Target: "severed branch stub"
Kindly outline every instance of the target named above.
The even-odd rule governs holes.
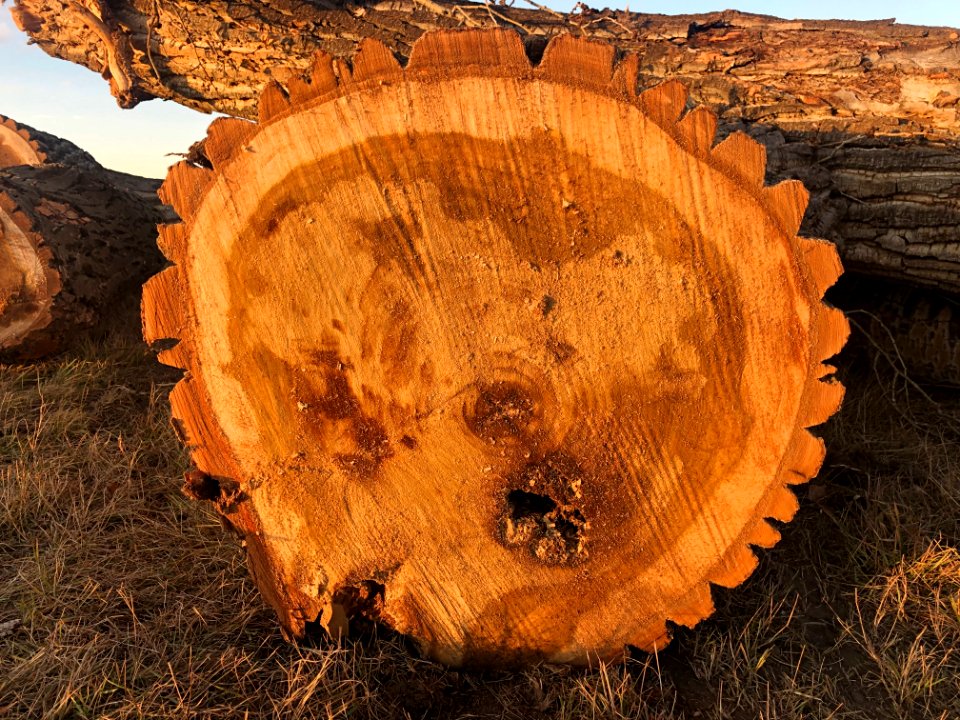
[[[798,507],[789,485],[808,481],[822,464],[824,444],[807,430],[837,411],[843,390],[824,361],[840,351],[849,330],[843,315],[820,300],[842,270],[833,244],[797,236],[808,197],[798,181],[764,187],[765,150],[741,133],[714,145],[716,116],[702,108],[687,109],[686,89],[674,81],[636,95],[637,58],[629,55],[615,65],[613,47],[560,35],[532,67],[518,35],[505,29],[428,33],[416,43],[405,68],[377,41],[364,42],[350,67],[319,54],[309,81],[269,87],[260,101],[260,124],[234,119],[215,120],[204,145],[205,166],[177,164],[160,191],[184,222],[161,227],[161,247],[173,264],[145,286],[142,315],[147,341],[175,338],[159,358],[188,372],[171,394],[171,405],[197,467],[192,494],[209,498],[245,537],[254,579],[292,637],[316,621],[336,633],[351,619],[372,617],[415,639],[427,655],[452,665],[501,666],[540,661],[579,663],[622,658],[627,645],[653,651],[669,642],[667,620],[691,627],[713,611],[710,584],[735,587],[757,566],[752,546],[771,547],[780,536],[768,520],[789,521]]]

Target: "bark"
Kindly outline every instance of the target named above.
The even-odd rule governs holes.
[[[791,137],[772,126],[756,125],[741,127],[767,147],[769,182],[787,178],[801,179],[812,195],[802,232],[832,240],[839,248],[847,270],[955,292],[960,291],[960,238],[956,229],[960,226],[960,154],[955,147],[922,141],[869,137],[849,137],[834,133],[808,133]]]
[[[690,86],[693,101],[711,107],[726,125],[742,128],[765,144],[770,154],[770,178],[799,177],[815,193],[804,229],[836,242],[851,270],[960,293],[960,246],[955,230],[960,211],[957,144],[960,91],[960,45],[957,30],[897,25],[892,22],[792,21],[733,12],[678,16],[588,10],[568,16],[544,10],[420,0],[345,5],[329,2],[156,0],[112,1],[17,0],[13,16],[46,52],[103,72],[122,106],[153,97],[171,99],[193,108],[255,118],[259,95],[269,80],[284,82],[306,70],[315,51],[350,58],[362,37],[381,40],[400,58],[408,57],[413,42],[427,29],[500,25],[520,32],[531,57],[539,57],[548,38],[562,31],[610,42],[620,50],[638,53],[641,88],[672,77]]]
[[[156,248],[156,224],[169,218],[155,196],[155,182],[100,170],[95,164],[86,168],[50,164],[12,167],[0,171],[0,358],[6,361],[30,359],[54,353],[76,342],[112,314],[111,303],[127,291],[133,290],[162,265],[162,258]],[[154,186],[152,198],[148,188]]]
[[[640,55],[641,83],[647,86],[667,77],[677,77],[693,88],[695,101],[712,105],[725,120],[776,121],[782,128],[867,134],[950,136],[957,128],[956,104],[960,98],[960,52],[956,30],[897,25],[890,21],[865,22],[784,20],[735,12],[672,16],[589,10],[568,16],[544,10],[432,0],[348,4],[291,0],[127,0],[18,0],[13,10],[16,20],[47,53],[76,62],[108,75],[119,101],[127,106],[151,97],[172,99],[198,109],[254,118],[261,89],[267,81],[305,71],[317,50],[349,58],[362,38],[380,39],[400,58],[408,58],[411,46],[423,32],[437,28],[503,26],[520,31],[531,54],[539,56],[548,38],[562,31],[602,40]]]
[[[317,60],[309,83],[291,83],[289,98],[274,89],[261,102],[260,124],[229,118],[214,123],[197,159],[174,167],[161,191],[184,221],[161,228],[161,246],[174,264],[147,282],[142,305],[147,340],[177,339],[159,357],[187,371],[170,400],[198,470],[187,478],[190,495],[209,500],[244,534],[258,584],[292,636],[316,622],[335,635],[351,620],[378,620],[416,639],[427,654],[451,665],[502,665],[542,661],[584,663],[622,658],[627,644],[655,651],[668,641],[667,619],[690,627],[713,611],[709,584],[736,586],[757,566],[750,545],[771,546],[780,536],[767,518],[788,521],[798,505],[787,485],[804,482],[818,471],[824,447],[807,429],[828,419],[844,393],[825,363],[846,341],[847,320],[820,300],[841,271],[835,246],[797,236],[807,197],[796,180],[765,187],[763,148],[740,133],[714,146],[715,116],[701,107],[684,114],[687,93],[675,82],[634,95],[636,65],[612,70],[612,47],[561,37],[550,44],[534,70],[515,32],[436,33],[419,40],[405,69],[375,40],[362,44],[350,77],[337,78],[329,58]]]

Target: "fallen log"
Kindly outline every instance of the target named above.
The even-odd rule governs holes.
[[[259,103],[261,121],[216,120],[196,158],[173,167],[161,191],[184,222],[161,227],[161,247],[174,265],[148,281],[142,298],[146,340],[177,339],[159,358],[187,371],[169,400],[196,467],[187,477],[187,494],[209,501],[244,535],[254,578],[288,634],[299,637],[314,623],[335,634],[357,619],[377,620],[413,637],[429,656],[454,665],[505,665],[541,661],[583,663],[621,658],[627,646],[661,649],[669,639],[667,620],[690,627],[712,612],[710,585],[736,586],[757,566],[751,546],[771,547],[780,536],[768,520],[788,521],[798,506],[789,484],[806,482],[821,466],[824,444],[808,431],[836,411],[843,392],[825,361],[841,349],[848,330],[843,314],[820,301],[841,270],[833,244],[797,236],[808,196],[797,181],[764,186],[764,148],[740,133],[714,146],[716,117],[704,108],[686,109],[686,91],[672,82],[636,95],[637,57],[615,62],[612,46],[560,36],[532,68],[516,32],[480,30],[427,34],[415,44],[405,70],[382,43],[365,41],[350,68],[320,54],[307,82],[268,86]]]
[[[162,266],[162,257],[156,247],[156,225],[171,216],[163,211],[155,192],[157,182],[104,170],[88,155],[66,141],[38,142],[32,134],[28,147],[36,151],[35,162],[50,156],[79,159],[81,166],[52,164],[14,166],[0,170],[0,361],[34,359],[60,350],[77,341],[111,312],[111,302],[126,290],[133,290]],[[21,153],[16,159],[32,159]]]
[[[103,72],[120,104],[127,106],[152,97],[170,99],[198,109],[254,119],[260,92],[269,81],[283,82],[308,70],[315,52],[323,51],[340,58],[351,58],[360,39],[378,39],[400,58],[407,58],[416,39],[429,29],[509,26],[522,34],[529,55],[538,59],[549,37],[562,33],[602,40],[639,55],[639,82],[645,86],[673,76],[692,88],[695,102],[713,107],[723,119],[770,123],[789,130],[951,139],[957,128],[956,106],[960,98],[960,36],[955,29],[899,25],[890,20],[868,22],[792,20],[728,11],[697,15],[669,16],[583,8],[571,15],[542,9],[437,0],[343,5],[277,0],[174,0],[158,4],[126,1],[17,0],[12,9],[14,19],[45,52]]]

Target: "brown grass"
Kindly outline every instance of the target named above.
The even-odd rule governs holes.
[[[674,645],[657,657],[637,657],[623,666],[581,671],[544,666],[521,673],[475,674],[451,671],[421,660],[398,638],[369,638],[343,643],[286,644],[248,578],[241,549],[207,508],[186,501],[178,491],[187,460],[169,427],[165,396],[176,377],[160,368],[130,332],[115,331],[103,341],[44,364],[0,367],[0,718],[736,718],[960,718],[960,397],[952,392],[928,398],[893,372],[882,355],[848,353],[850,392],[843,412],[826,428],[831,454],[816,484],[801,490],[801,511],[777,548],[763,554],[758,572],[736,591],[717,591],[718,614],[693,630],[679,629]]]

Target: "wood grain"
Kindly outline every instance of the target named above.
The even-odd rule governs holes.
[[[320,54],[310,76],[261,103],[260,125],[222,119],[209,128],[210,167],[176,165],[160,192],[185,221],[161,230],[162,248],[175,265],[146,284],[143,309],[146,338],[180,340],[162,359],[188,370],[170,400],[198,469],[187,477],[190,495],[211,501],[246,538],[255,578],[289,634],[299,636],[311,622],[338,633],[352,620],[371,617],[413,637],[428,655],[452,665],[507,665],[543,660],[576,663],[621,657],[628,644],[651,650],[668,643],[667,620],[691,626],[712,612],[710,583],[735,587],[757,564],[749,545],[772,546],[780,535],[765,519],[790,520],[797,506],[788,485],[809,480],[821,464],[824,445],[805,428],[824,422],[839,406],[843,391],[823,361],[838,352],[847,336],[846,320],[819,299],[841,270],[832,244],[796,236],[807,198],[799,183],[764,187],[764,149],[741,135],[713,147],[716,118],[703,108],[685,112],[685,90],[673,82],[636,96],[630,57],[616,66],[610,46],[561,36],[532,68],[519,36],[507,30],[432,33],[415,45],[405,70],[377,43],[365,43],[351,70]]]

